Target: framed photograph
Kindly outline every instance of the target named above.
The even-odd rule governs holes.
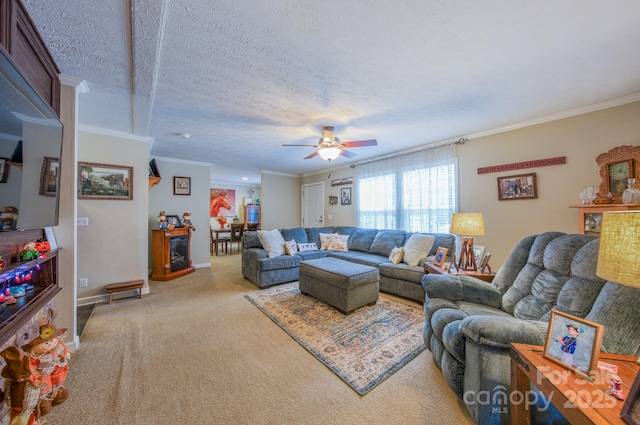
[[[190,177],[183,177],[173,176],[174,188],[174,195],[190,195],[190,181],[191,181]]]
[[[112,165],[97,163],[78,162],[78,199],[115,200],[133,200],[133,167],[129,166]]]
[[[543,357],[577,374],[586,379],[590,379],[590,371],[597,370],[597,363],[602,341],[604,326],[552,309],[543,353]]]
[[[479,267],[481,264],[484,257],[485,250],[485,246],[475,245],[473,245],[473,248],[476,265]]]
[[[40,190],[39,194],[43,196],[55,196],[57,191],[58,174],[59,164],[59,158],[48,157],[44,157],[42,165],[40,180]]]
[[[6,183],[8,177],[9,163],[9,159],[7,158],[0,158],[0,183]]]
[[[179,216],[175,215],[166,215],[166,217],[168,225],[174,225],[175,228],[181,228],[182,226]]]
[[[528,173],[519,175],[500,177],[497,178],[498,190],[498,199],[501,200],[528,199],[532,199],[537,198],[536,177],[536,173]]]
[[[638,373],[629,391],[629,393],[625,401],[621,410],[620,415],[624,421],[631,425],[640,425],[640,373]]]
[[[341,205],[351,205],[351,188],[342,188],[341,191]]]
[[[435,256],[434,260],[434,264],[438,267],[442,267],[444,264],[447,256],[448,250],[448,248],[440,247],[438,247]]]

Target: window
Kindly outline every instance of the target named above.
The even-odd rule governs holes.
[[[449,233],[451,214],[456,211],[457,189],[457,159],[455,155],[455,146],[450,145],[440,148],[432,149],[379,161],[363,164],[358,167],[358,175],[356,197],[358,227],[384,229],[400,229],[410,231]]]

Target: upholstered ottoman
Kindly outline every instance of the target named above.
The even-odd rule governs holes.
[[[315,297],[329,304],[345,314],[350,314],[356,309],[366,305],[373,305],[377,302],[379,294],[379,273],[377,268],[329,257],[318,259],[309,260],[300,262],[299,279],[299,288],[301,292]]]

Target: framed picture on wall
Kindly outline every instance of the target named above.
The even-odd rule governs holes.
[[[127,166],[113,165],[97,163],[78,162],[78,199],[124,200],[133,200],[133,166]]]
[[[341,191],[341,205],[351,205],[351,188],[342,188]]]
[[[533,199],[537,198],[536,173],[528,173],[519,175],[500,177],[497,178],[498,190],[498,199],[501,200],[529,199]]]
[[[191,181],[190,177],[185,177],[173,176],[174,188],[174,195],[190,195],[190,181]]]

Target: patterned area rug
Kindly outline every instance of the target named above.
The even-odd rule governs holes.
[[[346,316],[327,304],[312,297],[300,293],[297,283],[279,286],[244,296],[249,300],[305,348],[340,377],[358,393],[363,395],[394,373],[425,349],[422,337],[424,318],[422,310],[416,307],[393,300],[381,293],[378,302],[375,306],[365,306]]]

